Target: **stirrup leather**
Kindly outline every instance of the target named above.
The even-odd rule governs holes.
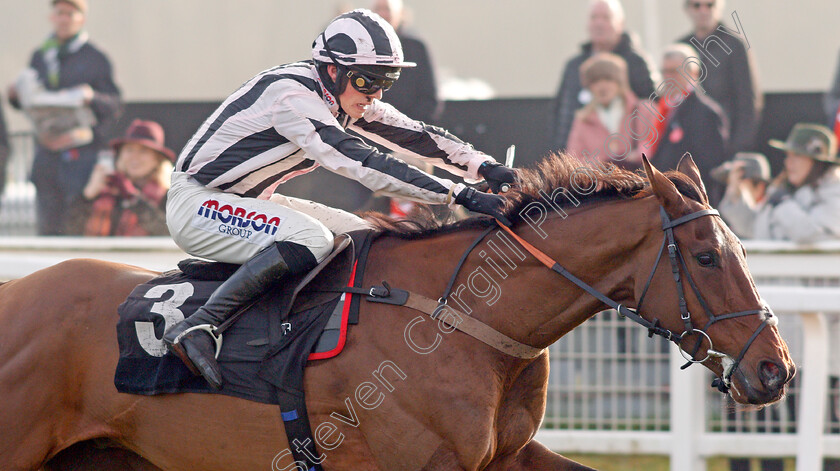
[[[204,331],[208,333],[214,341],[216,346],[214,358],[218,359],[222,346],[223,341],[222,334],[215,332],[218,330],[216,326],[209,324],[199,324],[185,330],[174,339],[173,344],[179,344],[184,337],[188,334],[195,331]]]

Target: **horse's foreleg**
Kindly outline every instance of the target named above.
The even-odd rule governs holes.
[[[594,469],[573,461],[549,450],[544,445],[532,439],[526,446],[515,455],[503,458],[490,464],[485,471],[595,471]]]
[[[137,455],[127,450],[105,446],[98,446],[94,441],[86,441],[67,448],[61,452],[44,466],[44,471],[162,471]]]

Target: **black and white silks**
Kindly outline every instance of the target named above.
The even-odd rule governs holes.
[[[201,126],[182,151],[176,162],[176,171],[186,172],[203,185],[242,196],[267,199],[279,184],[322,166],[329,170],[360,182],[371,190],[432,203],[450,202],[465,186],[427,174],[366,144],[362,139],[346,132],[350,130],[396,151],[424,159],[470,181],[480,180],[477,171],[482,162],[494,160],[442,129],[410,119],[385,102],[373,100],[361,119],[355,120],[341,113],[335,97],[325,89],[312,62],[306,61],[279,66],[262,72],[245,83],[222,103]]]

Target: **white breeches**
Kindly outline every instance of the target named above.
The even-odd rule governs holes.
[[[285,241],[296,243],[309,248],[320,263],[333,249],[333,235],[371,227],[366,221],[348,212],[307,200],[275,194],[268,200],[244,197],[203,186],[184,172],[173,172],[167,203],[167,224],[171,235],[178,246],[191,255],[223,262],[242,264],[263,249],[276,242]]]

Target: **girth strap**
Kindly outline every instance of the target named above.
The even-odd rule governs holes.
[[[501,333],[484,323],[460,311],[440,300],[434,300],[422,295],[390,286],[387,282],[383,281],[381,286],[372,286],[368,288],[361,288],[347,287],[330,291],[342,292],[366,296],[365,299],[369,302],[404,306],[426,314],[433,319],[438,320],[504,353],[517,358],[528,359],[534,359],[541,355],[545,350],[523,344]]]

